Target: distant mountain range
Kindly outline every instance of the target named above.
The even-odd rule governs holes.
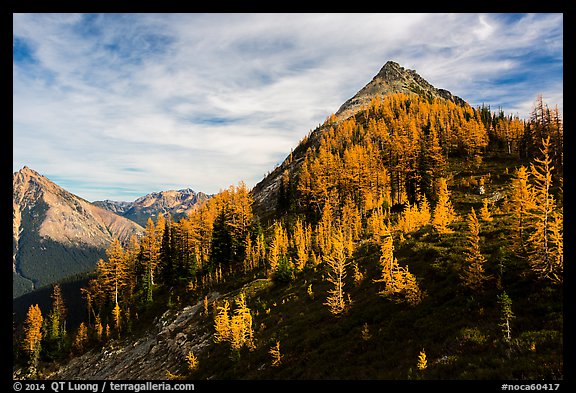
[[[174,217],[179,217],[193,209],[195,204],[209,198],[206,194],[195,192],[189,189],[177,191],[165,191],[146,195],[132,202],[101,201],[92,203],[67,191],[37,172],[25,166],[13,176],[13,299],[35,289],[52,284],[75,275],[92,271],[95,267],[98,259],[105,257],[105,250],[113,239],[118,238],[122,243],[127,243],[131,236],[141,234],[148,217],[157,217],[158,213],[169,213]]]
[[[210,198],[210,196],[201,192],[196,192],[189,188],[180,190],[171,190],[151,193],[141,197],[132,202],[121,202],[108,200],[92,202],[94,204],[131,220],[145,227],[148,218],[156,219],[158,213],[169,214],[176,220],[186,215],[202,202]]]

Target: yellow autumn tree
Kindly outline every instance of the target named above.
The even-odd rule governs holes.
[[[199,365],[198,358],[190,351],[189,351],[186,357],[186,361],[188,370],[189,372],[193,372],[197,370]]]
[[[505,144],[509,155],[513,153],[519,154],[520,148],[519,149],[520,143],[524,135],[525,126],[524,122],[517,117],[513,118],[502,118],[498,120],[494,129],[495,138],[500,142]]]
[[[66,325],[65,321],[67,312],[62,295],[60,284],[55,284],[53,288],[53,292],[51,296],[52,300],[52,307],[48,315],[48,327],[47,336],[50,341],[58,341],[62,339],[66,333]]]
[[[269,349],[269,353],[272,357],[272,366],[275,367],[280,366],[281,362],[283,356],[280,351],[280,342],[276,340],[276,344]]]
[[[371,216],[368,217],[367,222],[367,231],[371,236],[373,242],[379,245],[382,239],[390,234],[390,230],[387,221],[387,215],[382,208],[378,208],[373,210]]]
[[[296,222],[295,222],[293,231],[292,240],[293,247],[296,252],[295,267],[296,271],[302,271],[308,261],[309,249],[309,240],[310,235],[308,229],[300,218],[297,218]]]
[[[375,282],[389,282],[392,278],[392,270],[395,264],[393,250],[394,252],[393,239],[390,233],[388,236],[384,237],[381,244],[380,257],[379,261],[381,269],[381,277],[379,280],[375,280]]]
[[[236,300],[237,307],[234,312],[234,315],[230,316],[230,306],[227,300],[224,301],[223,305],[218,307],[219,312],[215,318],[215,330],[214,341],[218,343],[223,342],[228,342],[232,351],[236,353],[245,346],[252,350],[255,348],[254,341],[254,335],[252,318],[250,309],[246,306],[246,298],[242,292]]]
[[[447,226],[456,220],[456,214],[450,200],[450,194],[448,190],[447,183],[445,178],[439,178],[438,183],[438,187],[437,202],[433,213],[432,224],[438,233],[443,234],[451,233],[453,231]]]
[[[97,264],[97,275],[103,289],[115,304],[116,306],[122,296],[122,291],[130,285],[130,274],[127,262],[127,256],[121,244],[118,239],[114,239],[109,247],[106,251],[107,256],[106,260],[100,259]]]
[[[509,205],[513,222],[513,228],[512,237],[514,248],[518,253],[523,254],[526,249],[530,216],[529,211],[534,207],[534,195],[532,190],[532,186],[529,181],[529,173],[526,167],[520,166],[516,171],[511,185]]]
[[[141,260],[143,271],[143,276],[141,279],[146,302],[151,303],[153,300],[153,291],[155,284],[156,272],[159,261],[160,251],[160,243],[162,238],[160,232],[156,229],[160,227],[160,221],[156,227],[151,217],[147,222],[143,236],[140,243],[141,247]]]
[[[266,257],[266,245],[264,233],[259,233],[256,238],[256,240],[254,252],[254,256],[256,264],[257,267],[265,263]]]
[[[431,217],[430,206],[425,194],[422,194],[422,195],[419,200],[418,204],[419,212],[419,222],[421,226],[425,226],[429,224],[431,219]]]
[[[385,288],[379,292],[380,296],[403,300],[412,305],[418,305],[424,296],[417,283],[416,277],[410,272],[407,266],[403,267],[399,266],[398,262],[393,253],[394,248],[392,236],[390,235],[383,239],[381,246],[380,267],[381,265],[381,278],[373,281],[376,282],[384,282]]]
[[[563,212],[561,208],[552,213],[552,216],[549,225],[550,249],[550,264],[552,267],[553,272],[550,276],[551,280],[556,283],[562,283],[563,281],[562,274],[563,276],[563,255],[564,257],[563,248]]]
[[[288,251],[289,242],[287,233],[283,226],[281,222],[277,221],[274,224],[274,232],[273,236],[268,252],[268,260],[270,268],[270,275],[274,275],[278,269],[279,265],[281,261],[281,258],[285,258]]]
[[[327,268],[328,281],[333,285],[333,288],[328,291],[328,296],[325,303],[333,315],[341,315],[346,309],[346,303],[344,289],[344,280],[346,277],[346,268],[348,265],[345,249],[343,235],[341,230],[339,230],[333,235],[331,252],[323,257]]]
[[[479,213],[482,220],[485,221],[489,222],[493,220],[488,204],[489,202],[487,198],[483,198],[482,202],[483,204],[482,208],[481,208]]]
[[[103,333],[104,329],[99,315],[97,315],[96,318],[94,328],[95,337],[97,342],[101,342],[103,338]]]
[[[426,369],[427,367],[427,360],[425,352],[423,348],[420,352],[418,357],[417,368],[422,371]]]
[[[420,303],[424,297],[424,295],[420,289],[415,276],[409,271],[408,266],[403,267],[401,272],[402,274],[402,289],[401,291],[403,295],[406,302],[413,306],[414,306]]]
[[[484,267],[487,261],[480,251],[480,228],[478,219],[473,208],[472,209],[468,216],[467,227],[468,225],[467,245],[465,251],[465,264],[461,273],[461,278],[466,286],[474,290],[480,290],[487,279],[488,279]]]
[[[252,318],[250,310],[246,304],[246,299],[244,293],[241,293],[236,300],[237,307],[230,321],[230,342],[232,350],[238,350],[244,346],[254,350],[253,327]]]
[[[38,304],[30,306],[27,313],[27,317],[24,324],[24,335],[23,344],[24,350],[28,356],[30,366],[35,368],[38,362],[41,350],[42,333],[43,317]]]
[[[362,223],[360,214],[357,207],[354,203],[351,197],[348,196],[345,200],[345,202],[341,210],[341,221],[344,225],[343,227],[345,242],[347,245],[347,251],[349,256],[352,255],[354,242],[360,239],[362,231]],[[352,247],[349,245],[352,244]]]
[[[214,341],[217,343],[223,342],[229,340],[231,330],[229,313],[230,307],[228,300],[224,300],[223,305],[218,307],[218,313],[215,318],[214,324],[215,330]]]
[[[77,351],[82,352],[83,352],[87,343],[88,339],[88,330],[84,322],[82,322],[79,326],[73,342],[73,346]]]
[[[407,234],[417,229],[418,227],[418,217],[419,213],[418,209],[416,205],[412,205],[408,202],[405,207],[403,211],[399,214],[396,225],[396,229],[400,231],[404,234]]]
[[[318,249],[322,255],[328,255],[331,251],[332,243],[332,237],[334,230],[334,222],[335,222],[333,210],[331,204],[328,200],[324,205],[322,212],[322,216],[316,227],[316,234],[315,238]]]
[[[430,219],[430,215],[429,206],[425,196],[423,196],[419,205],[407,203],[403,211],[399,214],[395,228],[405,234],[416,231],[429,223]]]
[[[121,312],[120,307],[118,303],[116,303],[116,304],[112,311],[113,318],[118,337],[120,337],[121,323]]]
[[[250,235],[248,234],[245,239],[245,254],[243,262],[244,272],[245,273],[250,270],[254,269],[255,265],[255,259],[254,246],[252,245],[252,241]]]
[[[542,140],[541,158],[535,158],[535,164],[531,163],[530,172],[535,181],[533,186],[535,202],[530,211],[532,232],[528,238],[529,252],[528,260],[534,272],[541,278],[548,279],[555,283],[563,283],[563,277],[563,238],[561,229],[562,225],[562,218],[561,209],[557,209],[555,199],[552,193],[552,172],[554,168],[549,154],[550,142],[550,136]]]

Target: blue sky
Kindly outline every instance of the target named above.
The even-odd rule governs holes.
[[[386,61],[393,60],[418,73],[436,87],[447,89],[475,106],[488,103],[492,109],[502,108],[506,113],[527,118],[539,93],[547,104],[563,111],[563,14],[251,14],[13,14],[13,171],[17,171],[26,165],[89,201],[107,199],[130,201],[153,191],[188,188],[212,194],[242,180],[251,188],[288,155],[301,139],[372,79]]]

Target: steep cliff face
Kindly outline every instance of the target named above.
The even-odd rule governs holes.
[[[114,238],[118,238],[122,242],[127,242],[131,236],[142,232],[143,228],[134,222],[95,205],[63,189],[45,177],[27,167],[13,174],[13,273],[14,277],[13,298],[42,285],[48,285],[68,276],[91,270]]]

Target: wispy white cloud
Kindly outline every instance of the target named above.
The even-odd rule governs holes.
[[[402,66],[413,69],[437,87],[448,89],[474,105],[486,104],[526,118],[538,93],[550,104],[563,106],[562,78],[563,14],[150,14],[16,14],[14,20],[13,106],[14,171],[27,164],[84,198],[132,200],[143,194],[164,189],[189,187],[211,193],[243,180],[251,187],[287,155],[300,139],[367,83],[388,59],[398,61]]]

